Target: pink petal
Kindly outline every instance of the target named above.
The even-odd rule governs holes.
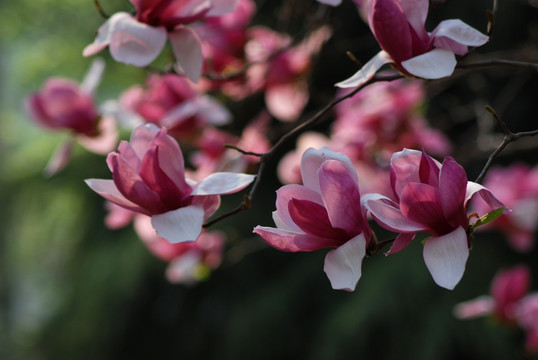
[[[131,16],[127,14],[116,22],[114,27],[111,30],[109,47],[112,57],[117,61],[136,66],[141,67],[149,65],[160,53],[163,48],[166,41],[166,29],[163,27],[154,27],[139,22]]]
[[[422,155],[421,151],[406,149],[393,154],[390,161],[390,176],[393,192],[398,200],[404,187],[410,182],[420,182],[419,171]]]
[[[149,212],[138,205],[125,198],[119,191],[113,181],[114,180],[92,179],[86,179],[85,181],[88,186],[94,191],[106,199],[126,209],[141,213],[143,214],[150,215]]]
[[[162,131],[158,133],[153,142],[159,149],[158,156],[158,161],[160,169],[165,173],[182,192],[186,193],[191,191],[191,187],[187,184],[185,179],[184,158],[181,150],[176,140],[167,135],[165,131]]]
[[[186,76],[194,82],[198,82],[202,73],[203,57],[201,45],[201,41],[195,31],[187,27],[180,27],[168,34],[174,54],[179,65],[184,72]]]
[[[255,179],[255,175],[252,175],[240,173],[232,173],[220,172],[218,173],[213,173],[197,184],[197,185],[190,195],[210,195],[229,194],[234,193],[243,189],[249,185]]]
[[[173,244],[184,242],[191,242],[196,240],[202,231],[202,225],[204,217],[204,211],[202,207],[197,205],[192,205],[164,213],[152,216],[151,221],[153,228],[157,231],[158,235],[164,238]]]
[[[429,2],[428,0],[402,0],[400,2],[408,21],[419,36],[423,40],[427,39],[427,34],[424,27],[427,15],[428,14]]]
[[[341,4],[342,0],[316,0],[320,3],[332,6],[337,6]]]
[[[484,200],[491,210],[494,210],[504,206],[504,204],[495,197],[488,189],[481,185],[477,183],[469,181],[467,184],[466,190],[465,201],[466,206],[468,202],[476,193]],[[502,212],[505,214],[510,212],[510,209],[506,209]]]
[[[404,61],[401,64],[406,71],[415,76],[426,79],[437,79],[450,76],[453,72],[457,63],[453,52],[445,49],[433,49],[431,51]]]
[[[119,135],[114,118],[108,116],[104,116],[99,120],[98,127],[99,132],[98,136],[90,137],[82,135],[77,135],[77,141],[88,150],[98,154],[106,154],[114,150],[118,141]]]
[[[311,235],[326,238],[336,239],[337,240],[344,239],[348,236],[345,231],[341,229],[335,229],[332,227],[328,217],[326,209],[321,205],[311,201],[295,199],[291,199],[288,203],[288,211],[293,222],[304,232]]]
[[[207,196],[196,196],[192,198],[192,205],[199,205],[203,207],[204,211],[204,222],[217,211],[220,206],[221,200],[219,195],[209,195]]]
[[[377,54],[365,64],[362,68],[349,78],[343,81],[336,83],[335,86],[342,88],[347,88],[358,87],[369,81],[382,66],[393,61],[388,53],[382,51]]]
[[[234,11],[240,1],[238,0],[211,0],[211,6],[210,10],[206,14],[207,17],[219,16]]]
[[[363,231],[364,223],[360,203],[360,197],[358,185],[355,179],[344,164],[336,160],[327,160],[322,165],[318,171],[321,193],[328,215],[329,220],[333,227],[343,229],[350,234],[357,234]]]
[[[87,57],[88,56],[94,55],[102,50],[109,45],[110,41],[111,32],[115,27],[118,21],[128,18],[133,18],[130,14],[123,12],[118,12],[111,16],[98,30],[96,38],[93,43],[85,47],[83,51],[83,56]]]
[[[389,251],[386,252],[385,255],[393,254],[397,253],[401,251],[410,244],[410,243],[414,238],[416,234],[414,233],[400,233],[395,239]]]
[[[454,309],[454,316],[459,319],[471,319],[488,315],[492,314],[494,309],[494,304],[493,300],[490,296],[484,295],[475,299],[457,304]]]
[[[485,44],[490,38],[477,30],[458,19],[451,19],[449,20],[445,20],[439,23],[432,33],[431,36],[435,38],[445,37],[465,46],[480,46]]]
[[[268,227],[256,226],[253,231],[255,233],[259,235],[271,246],[281,251],[292,252],[307,252],[327,247],[334,247],[339,245],[339,243],[333,239],[327,239],[306,234],[287,230]]]
[[[303,183],[305,186],[319,193],[320,189],[318,174],[318,170],[323,162],[327,160],[337,160],[343,163],[348,168],[349,172],[353,176],[354,180],[358,183],[357,175],[354,167],[350,159],[345,155],[334,151],[326,147],[322,147],[321,149],[308,148],[304,153],[301,160],[301,172]]]
[[[451,290],[458,284],[462,277],[464,272],[467,259],[469,255],[469,251],[466,232],[461,226],[450,233],[439,237],[432,237],[427,240],[424,246],[423,256],[427,267],[435,282],[442,287]]]
[[[69,162],[72,153],[73,143],[72,139],[68,139],[57,148],[45,167],[43,171],[46,177],[50,177],[54,175],[63,169]]]
[[[311,189],[301,185],[292,184],[290,185],[286,185],[277,190],[276,208],[280,219],[292,229],[297,231],[301,231],[299,227],[294,223],[289,213],[288,204],[292,199],[307,200],[323,205],[322,199],[319,193],[312,190]]]
[[[293,82],[293,83],[270,85],[265,92],[265,100],[268,111],[279,120],[286,121],[294,121],[299,117],[307,103],[309,98],[307,84],[302,82]]]
[[[151,143],[157,135],[160,130],[156,125],[152,124],[144,124],[136,127],[131,134],[129,144],[132,149],[138,158],[141,160],[144,156]]]
[[[423,149],[419,170],[420,182],[430,185],[437,188],[439,187],[439,180],[440,168],[437,164],[435,160],[426,154]]]
[[[225,106],[215,99],[209,96],[201,96],[194,100],[196,105],[198,109],[198,116],[202,118],[209,124],[217,126],[221,126],[230,123],[232,119],[232,115],[228,109]]]
[[[440,174],[439,187],[442,207],[446,218],[453,227],[461,226],[465,227],[468,223],[464,206],[467,182],[467,176],[463,167],[450,157],[446,157],[443,163]]]
[[[80,87],[81,90],[89,94],[94,93],[97,87],[101,81],[104,71],[105,67],[105,61],[101,58],[96,58],[92,63],[81,84]]]
[[[386,197],[378,194],[366,194],[362,196],[362,203],[372,215],[378,224],[387,229],[396,232],[416,233],[425,230],[424,225],[413,221],[403,216],[398,206],[398,204]]]
[[[335,249],[330,251],[325,257],[324,270],[331,283],[333,289],[350,291],[354,291],[357,283],[361,276],[361,269],[362,263],[366,250],[366,241],[364,234],[360,234]]]

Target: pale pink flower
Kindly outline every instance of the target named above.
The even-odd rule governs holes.
[[[253,230],[269,244],[277,249],[290,252],[311,251],[327,247],[336,248],[326,254],[324,269],[334,289],[354,290],[361,275],[361,265],[371,238],[371,231],[367,222],[365,209],[361,206],[357,175],[350,160],[344,155],[325,148],[317,150],[310,148],[302,156],[301,170],[303,185],[285,185],[277,191],[276,207],[273,216],[276,228],[258,226]]]
[[[41,126],[55,131],[66,130],[83,146],[94,153],[105,154],[113,150],[118,140],[118,134],[114,120],[110,117],[106,116],[101,117],[95,104],[93,95],[100,81],[104,68],[104,62],[96,59],[81,84],[65,78],[51,78],[47,80],[40,91],[31,95],[26,99],[25,106],[30,117]],[[49,176],[61,170],[69,162],[72,144],[71,138],[61,145],[51,159],[45,171]]]
[[[488,37],[458,19],[443,20],[431,33],[426,32],[424,27],[428,11],[429,0],[368,0],[366,4],[366,12],[370,29],[383,50],[369,61],[356,73],[348,79],[335,85],[342,87],[356,87],[371,79],[377,71],[385,64],[389,63],[403,74],[428,79],[436,79],[449,76],[453,73],[457,63],[455,56],[467,54],[468,46],[480,46],[488,42]]]
[[[255,179],[253,175],[234,173],[214,173],[198,183],[186,178],[183,155],[176,141],[166,134],[166,129],[160,129],[152,124],[138,126],[132,133],[130,142],[122,141],[117,152],[108,154],[107,163],[113,175],[113,180],[91,179],[85,180],[90,188],[108,200],[129,210],[150,216],[154,228],[158,234],[172,243],[194,241],[201,234],[203,222],[218,209],[220,202],[219,194],[227,194],[239,191],[250,184]]]
[[[517,321],[520,327],[524,329],[526,333],[526,339],[525,344],[527,351],[534,353],[538,353],[538,293],[534,293],[525,297],[519,301],[515,315]]]
[[[134,218],[134,227],[136,232],[144,244],[153,255],[169,264],[166,270],[166,276],[169,281],[173,283],[191,284],[200,280],[203,280],[209,271],[217,268],[222,263],[222,254],[225,242],[225,237],[223,233],[216,231],[209,232],[204,230],[195,242],[171,244],[165,239],[156,234],[152,227],[150,217],[138,214]]]
[[[342,0],[317,0],[318,2],[326,5],[333,6],[333,7],[337,6],[341,4]]]
[[[406,149],[393,155],[391,161],[391,185],[396,201],[379,194],[368,194],[363,196],[363,203],[377,222],[386,229],[400,233],[396,238],[389,252],[394,253],[400,251],[408,245],[418,232],[426,232],[433,235],[425,241],[423,254],[426,265],[436,283],[444,288],[453,289],[462,278],[469,253],[469,245],[467,235],[469,224],[467,216],[467,204],[473,195],[479,194],[493,210],[503,207],[490,191],[477,183],[469,182],[464,169],[452,157],[446,157],[442,164],[420,151]]]
[[[207,124],[218,126],[226,124],[231,120],[231,114],[224,106],[210,96],[199,94],[184,77],[172,74],[165,75],[151,75],[146,78],[146,87],[136,86],[132,87],[122,94],[120,101],[120,106],[123,111],[132,113],[142,118],[138,122],[148,122],[167,128],[170,135],[183,140],[194,140]]]
[[[166,40],[169,39],[178,64],[188,77],[195,82],[200,78],[203,61],[201,42],[195,31],[186,25],[204,18],[223,15],[234,10],[238,0],[154,0],[148,1],[130,0],[135,8],[136,17],[126,12],[119,12],[110,17],[99,29],[95,41],[84,49],[83,55],[88,56],[96,54],[108,46],[112,57],[117,61],[141,67],[149,65],[160,53],[164,47]]]
[[[510,213],[502,215],[498,220],[485,226],[481,229],[491,228],[498,229],[505,233],[508,238],[510,245],[515,249],[522,252],[528,252],[534,247],[534,235],[535,231],[538,226],[538,167],[531,168],[523,164],[515,164],[507,168],[494,168],[490,169],[484,180],[484,185],[493,192],[507,206],[513,210]],[[477,209],[478,215],[483,215],[487,210],[482,202],[477,199],[474,203]]]

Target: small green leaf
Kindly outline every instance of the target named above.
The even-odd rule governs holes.
[[[505,209],[505,207],[501,207],[486,214],[480,218],[473,224],[471,225],[471,229],[469,230],[474,230],[476,227],[484,225],[495,220],[500,217]]]

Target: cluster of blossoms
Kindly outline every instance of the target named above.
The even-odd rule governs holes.
[[[133,222],[135,230],[149,251],[169,264],[165,275],[173,283],[193,283],[221,264],[225,240],[224,234],[203,229],[220,205],[220,196],[243,190],[257,178],[247,172],[274,152],[267,135],[272,120],[296,121],[310,100],[308,79],[317,54],[333,33],[327,26],[318,27],[300,41],[263,26],[249,26],[257,8],[252,0],[129,0],[135,11],[115,13],[99,28],[95,41],[83,50],[84,56],[94,55],[108,47],[114,60],[144,68],[157,58],[168,40],[177,61],[168,73],[148,75],[145,84],[132,87],[99,109],[93,99],[104,66],[98,61],[81,85],[66,79],[48,79],[41,91],[27,98],[27,111],[38,123],[50,129],[68,130],[84,147],[106,156],[112,179],[87,179],[88,186],[108,201],[107,227],[118,228]],[[516,249],[527,252],[533,245],[532,236],[538,222],[538,173],[520,164],[509,170],[492,169],[483,186],[469,180],[463,167],[450,157],[451,145],[442,133],[428,126],[420,110],[426,92],[417,78],[371,84],[350,99],[335,106],[335,119],[328,137],[320,133],[302,133],[295,150],[283,157],[278,168],[279,179],[286,184],[277,191],[274,227],[256,226],[253,230],[275,249],[289,252],[312,251],[330,247],[323,266],[333,288],[354,291],[361,276],[364,256],[379,252],[385,244],[392,243],[387,255],[403,251],[420,233],[428,234],[423,243],[423,259],[434,281],[443,288],[452,289],[461,281],[468,258],[473,231],[484,224],[505,231]],[[354,0],[382,50],[352,77],[335,85],[341,88],[359,87],[372,79],[383,65],[388,64],[406,77],[435,79],[451,75],[457,64],[456,55],[465,55],[471,47],[484,45],[490,39],[459,20],[444,20],[429,34],[425,29],[429,0]],[[519,324],[527,332],[527,349],[538,350],[538,295],[528,295],[529,272],[523,267],[498,275],[492,287],[492,297],[458,307],[460,318],[493,313],[500,321]],[[260,111],[243,123],[241,134],[225,130],[227,125],[234,125],[233,115],[219,100],[242,101],[262,92],[266,110]],[[46,169],[49,174],[59,171],[67,162],[72,140],[62,147]],[[369,220],[394,233],[394,239],[379,242],[370,227]],[[132,130],[130,140],[118,143],[117,123]],[[341,0],[317,0],[324,5],[338,6]],[[337,99],[346,96],[348,88],[337,92]],[[444,157],[442,164],[427,154]],[[190,150],[186,159],[180,146]]]
[[[484,316],[491,316],[500,323],[507,325],[517,325],[526,332],[526,348],[529,352],[538,353],[538,293],[529,293],[531,277],[529,268],[523,265],[516,267],[499,271],[493,280],[490,289],[490,295],[485,295],[469,301],[458,304],[454,310],[455,316],[461,319],[471,319]]]

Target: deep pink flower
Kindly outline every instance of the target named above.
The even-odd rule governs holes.
[[[492,168],[487,174],[484,180],[484,185],[493,192],[507,206],[514,210],[507,214],[501,216],[498,220],[483,227],[480,229],[493,228],[498,229],[505,233],[508,238],[510,245],[515,249],[522,252],[528,252],[534,247],[534,235],[535,231],[538,227],[538,166],[531,169],[528,165],[522,164],[515,164],[506,168]],[[481,215],[487,211],[483,203],[476,199],[473,206],[476,206],[478,214]]]
[[[185,25],[207,17],[218,16],[233,11],[239,0],[130,0],[135,7],[136,16],[123,12],[116,13],[112,16],[99,28],[97,36],[94,42],[86,47],[83,52],[84,56],[94,55],[109,46],[112,57],[118,61],[141,67],[149,65],[159,54],[163,48],[168,37],[178,64],[189,78],[196,82],[200,78],[203,60],[200,40],[195,31]]]
[[[370,28],[382,50],[360,70],[348,79],[337,84],[340,87],[356,87],[372,78],[379,68],[388,62],[404,74],[427,79],[435,79],[450,76],[455,68],[457,62],[454,54],[461,55],[467,54],[468,46],[480,46],[488,42],[488,37],[458,19],[454,19],[442,21],[431,33],[427,33],[424,27],[429,5],[429,0],[369,0],[366,5],[366,12]]]
[[[432,235],[424,244],[424,260],[435,282],[444,288],[453,289],[462,278],[469,253],[467,234],[469,223],[467,216],[467,203],[474,194],[479,194],[493,210],[503,207],[502,203],[496,199],[490,191],[477,183],[469,182],[464,169],[452,157],[446,157],[442,165],[421,151],[405,149],[393,155],[391,161],[391,185],[396,201],[378,194],[368,194],[363,197],[363,203],[377,222],[386,229],[400,233],[394,242],[390,251],[392,253],[400,251],[408,245],[418,232],[426,232]]]
[[[151,75],[147,78],[145,87],[137,86],[132,87],[122,94],[120,101],[120,106],[123,111],[133,113],[141,117],[140,122],[149,122],[167,128],[169,134],[184,141],[195,139],[207,124],[219,126],[228,123],[232,116],[225,107],[209,96],[198,94],[184,77],[172,74],[165,75]]]
[[[276,210],[272,215],[277,228],[258,226],[253,230],[269,244],[277,249],[290,252],[311,251],[327,247],[335,247],[326,255],[324,269],[334,289],[354,290],[361,275],[361,264],[371,237],[371,231],[367,222],[365,209],[361,206],[357,175],[349,159],[344,155],[325,148],[318,150],[310,148],[302,156],[301,172],[304,185],[286,185],[277,190]]]
[[[25,106],[28,114],[37,123],[44,127],[55,131],[66,130],[83,146],[94,153],[105,154],[113,150],[119,140],[115,122],[111,117],[101,116],[94,102],[93,95],[100,81],[104,68],[104,62],[96,59],[81,84],[65,78],[51,78],[47,80],[40,91],[31,95],[26,99]],[[45,171],[49,176],[62,169],[69,161],[73,142],[69,139],[60,146],[49,162]]]
[[[534,353],[538,353],[538,293],[533,293],[523,298],[518,304],[515,316],[518,323],[526,332],[526,339],[525,344],[527,351]]]
[[[215,173],[200,182],[195,182],[185,177],[184,161],[182,153],[176,141],[167,134],[164,128],[160,130],[154,125],[148,124],[137,127],[132,133],[130,142],[122,141],[117,152],[108,154],[107,163],[113,175],[113,180],[89,179],[85,181],[92,189],[108,200],[129,210],[151,216],[152,224],[158,234],[172,243],[196,240],[202,229],[202,223],[217,210],[220,203],[219,195],[237,192],[245,187],[253,181],[254,175],[231,173]]]

